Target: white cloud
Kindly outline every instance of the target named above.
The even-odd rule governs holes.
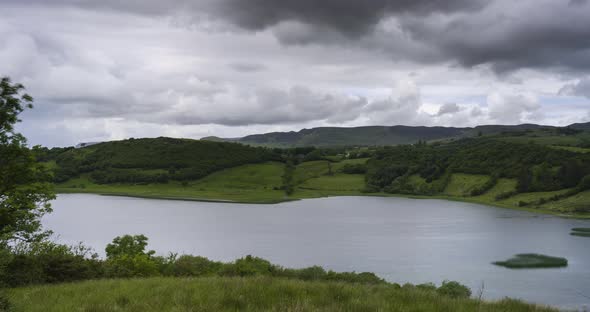
[[[536,97],[531,94],[506,94],[495,92],[488,95],[487,100],[488,115],[492,121],[503,124],[516,124],[530,121],[539,117],[537,114],[541,107]]]

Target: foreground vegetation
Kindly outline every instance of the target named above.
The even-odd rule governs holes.
[[[10,296],[16,311],[46,312],[59,311],[139,311],[143,312],[160,311],[408,311],[466,311],[493,311],[516,312],[532,311],[541,312],[558,310],[526,304],[517,300],[507,299],[494,303],[465,298],[456,298],[446,295],[444,290],[425,287],[391,285],[385,284],[374,285],[327,281],[303,281],[259,276],[245,277],[158,278],[123,280],[109,280],[91,281],[68,284],[28,287],[11,290]]]
[[[504,300],[498,303],[492,303],[471,299],[471,289],[456,282],[446,281],[439,286],[430,283],[417,285],[390,283],[369,272],[360,273],[327,271],[318,266],[299,269],[284,268],[257,257],[248,256],[229,263],[216,262],[200,256],[170,254],[166,257],[156,256],[154,251],[147,250],[148,238],[142,235],[126,235],[115,239],[105,247],[106,259],[101,259],[81,245],[71,247],[44,241],[32,243],[22,243],[12,248],[5,246],[1,253],[0,259],[5,269],[0,276],[0,282],[10,287],[7,294],[0,296],[0,309],[12,311],[114,311],[118,310],[133,311],[224,310],[281,310],[367,310],[440,311],[440,307],[457,311],[468,311],[476,307],[483,311],[493,311],[496,307],[509,311],[550,311],[512,300]],[[57,284],[52,286],[37,286],[44,284]]]
[[[519,254],[514,257],[505,261],[492,262],[496,265],[514,269],[537,268],[551,268],[566,267],[568,263],[567,259],[559,257],[555,257],[538,254]]]

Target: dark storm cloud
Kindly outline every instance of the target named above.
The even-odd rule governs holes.
[[[240,27],[251,30],[262,30],[285,21],[295,21],[330,28],[350,36],[359,36],[371,30],[381,19],[390,15],[409,14],[422,16],[438,12],[448,13],[480,9],[484,6],[487,1],[481,0],[373,0],[366,1],[358,0],[209,0],[130,0],[126,1],[112,0],[97,1],[93,0],[57,0],[49,2],[44,0],[7,0],[15,4],[58,5],[94,9],[104,9],[142,14],[165,15],[175,13],[180,13],[192,15],[208,15],[209,17],[221,19]]]
[[[529,0],[523,1],[501,0],[488,1],[480,0],[321,0],[155,0],[131,1],[57,0],[53,1],[31,0],[4,0],[7,4],[16,5],[30,4],[48,6],[66,6],[94,10],[103,10],[145,15],[180,16],[189,23],[222,23],[248,31],[260,31],[270,29],[282,45],[304,45],[311,44],[352,47],[382,54],[392,59],[426,63],[453,62],[465,67],[489,64],[497,73],[525,68],[577,71],[590,71],[590,3],[586,0],[557,1],[553,0]]]
[[[587,0],[553,1],[524,1],[518,2],[499,0],[486,2],[476,1],[401,1],[377,0],[373,1],[339,0],[318,1],[312,0],[287,1],[261,0],[246,1],[238,0],[219,0],[208,8],[212,14],[233,24],[249,30],[260,30],[275,27],[283,22],[293,22],[300,23],[280,27],[274,32],[280,42],[287,45],[322,44],[362,45],[370,49],[386,53],[395,59],[403,59],[421,62],[439,62],[454,61],[466,67],[489,64],[497,73],[522,68],[559,68],[575,71],[590,69],[590,6]],[[392,32],[376,27],[390,18],[399,28]]]
[[[233,23],[246,29],[259,30],[278,24],[284,21],[295,21],[332,29],[349,36],[356,37],[367,33],[385,17],[400,14],[414,14],[422,16],[437,12],[452,12],[477,9],[481,8],[485,2],[480,0],[451,0],[443,1],[421,0],[372,0],[368,1],[350,0],[286,0],[282,1],[270,0],[215,0],[211,7],[212,12]]]

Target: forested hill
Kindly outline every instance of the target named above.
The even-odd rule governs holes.
[[[128,182],[135,183],[165,182],[169,179],[180,180],[192,180],[201,178],[213,172],[227,168],[246,164],[263,162],[280,158],[273,151],[266,148],[249,146],[236,143],[203,141],[197,140],[167,138],[158,138],[132,139],[121,141],[106,142],[83,148],[67,148],[41,149],[38,156],[39,160],[53,164],[56,182],[64,181],[87,172],[94,181],[102,183]]]
[[[436,127],[388,126],[374,126],[346,128],[342,127],[323,127],[287,132],[276,132],[251,135],[240,138],[231,138],[225,139],[217,137],[207,137],[202,140],[239,142],[246,144],[282,147],[309,146],[325,147],[330,146],[370,146],[411,144],[421,141],[428,141],[472,137],[484,134],[497,134],[505,132],[545,129],[555,129],[555,127],[531,124],[513,125],[515,126],[491,125],[479,126],[472,128]]]

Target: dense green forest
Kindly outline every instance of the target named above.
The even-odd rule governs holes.
[[[514,178],[518,180],[518,192],[551,191],[579,186],[581,191],[586,190],[590,185],[586,185],[588,181],[582,179],[590,173],[590,154],[584,153],[579,153],[532,144],[523,144],[511,143],[490,139],[465,139],[460,141],[447,144],[421,144],[410,146],[387,147],[378,150],[368,164],[367,187],[388,192],[412,192],[420,194],[437,193],[442,191],[446,185],[445,181],[436,184],[452,173],[480,174],[489,175],[495,178]],[[417,174],[433,187],[429,190],[413,189],[405,183],[412,174]],[[494,184],[489,184],[486,188],[491,188]]]
[[[89,173],[93,181],[100,184],[123,182],[132,183],[164,183],[171,179],[181,181],[198,179],[221,169],[252,163],[257,163],[280,159],[280,153],[264,148],[250,147],[242,144],[167,138],[158,138],[154,139],[132,139],[102,143],[79,149],[73,148],[41,149],[37,151],[39,161],[55,162],[55,182],[62,182],[85,173]]]

